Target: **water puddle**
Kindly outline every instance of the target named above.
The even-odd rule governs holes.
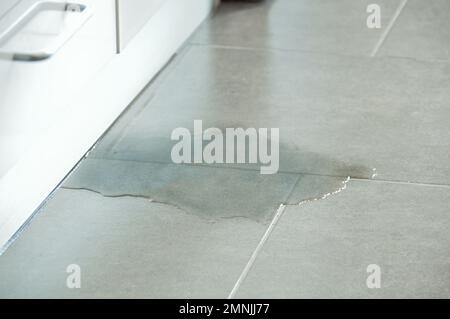
[[[334,160],[327,159],[316,154],[302,154],[298,152],[290,152],[289,163],[296,162],[303,163],[305,168],[317,168],[311,173],[282,171],[273,175],[261,175],[258,165],[238,164],[206,165],[140,162],[141,161],[86,158],[63,184],[63,188],[75,190],[76,189],[91,191],[106,197],[114,198],[129,197],[142,198],[154,203],[169,205],[188,214],[195,215],[208,220],[216,221],[221,219],[244,218],[265,224],[271,221],[274,212],[280,204],[287,205],[300,205],[326,199],[345,190],[351,178],[374,178],[377,173],[376,169],[355,165],[350,165]],[[284,151],[288,149],[286,145],[281,145],[280,161],[283,161]],[[319,174],[330,171],[333,175]]]

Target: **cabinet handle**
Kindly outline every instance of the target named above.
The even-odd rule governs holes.
[[[39,1],[35,3],[10,26],[4,32],[0,34],[0,59],[5,59],[17,61],[39,61],[51,58],[83,25],[92,15],[92,10],[86,5],[78,3],[46,1]],[[26,37],[22,39],[16,38],[22,29],[35,17],[40,13],[44,13],[46,11],[59,12],[64,15],[64,22],[61,29],[56,34],[51,36],[51,43],[47,45],[43,44],[43,47],[37,50],[33,49],[20,49],[8,48],[7,44],[15,40],[21,42],[21,47],[26,47],[27,43]]]

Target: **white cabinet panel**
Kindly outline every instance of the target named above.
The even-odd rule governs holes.
[[[56,158],[57,154],[70,152],[71,140],[65,140],[67,149],[55,149],[45,150],[41,146],[31,154],[31,161],[25,165],[21,164],[22,159],[41,143],[45,146],[47,137],[60,134],[61,130],[54,127],[66,127],[72,121],[69,115],[72,111],[72,100],[81,94],[82,90],[116,55],[115,0],[76,0],[72,2],[86,4],[92,11],[92,15],[62,47],[52,56],[46,60],[34,62],[13,61],[4,58],[0,59],[0,231],[1,245],[30,215],[33,211],[24,207],[36,207],[37,197],[42,201],[49,192],[40,188],[45,181],[42,177],[36,177],[34,172],[42,171],[46,175],[58,174],[60,180],[67,171],[61,172],[56,169],[57,162],[51,162],[50,158]],[[36,0],[22,0],[0,19],[0,34],[36,2]],[[83,120],[79,124],[79,130],[83,130]],[[49,156],[46,160],[40,161],[41,156]],[[27,185],[31,185],[28,191],[24,189]],[[22,43],[24,50],[28,43]],[[16,202],[11,200],[17,196]]]
[[[115,41],[114,0],[80,0],[94,11],[92,16],[66,44],[53,56],[45,61],[35,62],[23,62],[0,59],[0,152],[2,156],[0,160],[0,177],[41,134],[61,118],[66,111],[68,103],[78,89],[115,55]],[[6,21],[13,21],[31,6],[34,1],[27,0],[21,2],[0,25],[6,27]],[[30,43],[21,43],[24,48]]]
[[[159,9],[166,0],[116,0],[117,10],[118,14],[119,50],[123,50],[129,42],[142,28]]]

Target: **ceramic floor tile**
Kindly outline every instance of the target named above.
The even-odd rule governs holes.
[[[111,160],[85,159],[81,164],[37,215],[12,246],[0,258],[0,297],[79,298],[139,297],[162,298],[223,298],[227,296],[265,231],[279,204],[286,201],[293,188],[297,185],[291,199],[301,200],[332,189],[339,183],[339,178],[282,174],[264,176],[255,171]],[[68,289],[65,285],[67,277],[66,266],[78,264],[82,270],[82,289]]]
[[[447,104],[450,97],[450,64],[407,60],[395,58],[365,58],[329,55],[245,50],[232,50],[203,47],[192,47],[154,97],[137,117],[130,119],[126,129],[107,145],[101,143],[97,148],[109,150],[93,156],[129,160],[171,162],[171,149],[175,143],[170,137],[174,128],[183,127],[193,130],[193,120],[203,120],[203,128],[280,128],[280,171],[370,178],[375,167],[380,179],[398,180],[446,184],[450,182],[449,148],[450,134],[447,121],[450,111]]]
[[[395,24],[395,25],[378,53],[379,56],[395,56],[429,60],[450,60],[450,55],[450,20],[448,14],[450,11],[450,2],[446,0],[436,0],[432,1],[416,0],[408,0],[407,4]]]
[[[249,219],[231,218],[216,220],[191,215],[168,205],[153,203],[145,199],[128,197],[118,198],[107,198],[88,191],[61,189],[38,215],[20,237],[0,258],[0,297],[5,298],[226,298],[247,261],[265,230],[265,226]],[[66,282],[69,275],[66,270],[72,263],[81,267],[81,289],[67,289]]]
[[[449,226],[450,187],[446,187],[411,185],[369,181],[358,181],[352,180],[345,191],[325,200],[308,203],[301,206],[288,206],[258,257],[252,269],[237,294],[238,298],[434,298],[450,298],[450,252],[448,243],[450,239]],[[381,289],[368,289],[366,283],[368,275],[367,266],[377,264],[381,269]]]
[[[108,132],[0,258],[0,297],[45,298],[227,298],[281,202],[288,205],[237,293],[237,298],[368,297],[450,297],[449,217],[450,193],[450,133],[448,129],[450,72],[447,25],[445,14],[448,4],[445,0],[427,1],[409,0],[375,59],[368,57],[398,6],[401,0],[381,0],[382,30],[369,30],[366,25],[368,0],[268,0],[254,3],[223,2],[217,14],[203,25],[180,54],[158,78],[149,85]],[[273,175],[260,175],[260,164],[174,165],[171,157],[173,129],[181,127],[192,130],[194,120],[203,120],[203,128],[280,128],[280,173]],[[72,264],[81,266],[82,289],[68,289],[66,267]],[[371,264],[380,265],[382,273],[380,289],[368,289],[366,267]],[[334,192],[338,193],[323,200],[309,201]],[[391,182],[399,180],[419,182],[415,184]],[[346,180],[347,176],[367,178]]]
[[[322,0],[269,0],[254,2],[224,2],[219,9],[218,13],[199,30],[191,42],[197,43],[232,46],[284,49],[357,55],[369,55],[375,46],[400,2],[396,0],[387,0],[377,1],[381,8],[381,29],[369,29],[366,22],[368,15],[366,7],[374,2],[367,0],[342,0],[338,1]]]

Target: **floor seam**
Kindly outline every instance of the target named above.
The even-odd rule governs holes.
[[[249,47],[226,45],[202,43],[191,43],[192,47],[208,47],[216,49],[228,50],[245,51],[266,52],[275,51],[273,52],[294,53],[300,54],[321,55],[326,55],[345,58],[361,58],[369,59],[375,57],[368,54],[349,54],[334,52],[305,50],[291,49],[280,48],[262,47]],[[434,63],[449,63],[450,59],[446,58],[422,58],[406,56],[396,55],[386,55],[382,58],[387,58],[402,60],[408,60],[417,62]],[[381,58],[379,55],[378,58]]]
[[[266,231],[263,235],[258,244],[240,275],[228,296],[227,299],[233,299],[253,266],[256,259],[272,232],[279,220],[285,211],[286,205],[280,204],[273,218]]]
[[[391,19],[387,27],[382,34],[380,38],[373,49],[370,55],[370,57],[375,57],[387,38],[395,24],[395,23],[405,7],[408,1],[409,0],[402,0]]]
[[[100,160],[110,161],[127,162],[145,164],[150,164],[171,165],[193,167],[205,168],[212,169],[224,169],[245,171],[252,172],[259,172],[261,168],[253,168],[234,167],[226,166],[222,167],[209,165],[199,164],[189,164],[185,163],[177,164],[171,162],[157,161],[154,160],[148,161],[133,159],[119,159],[90,155],[87,159],[91,160],[95,160],[102,161]],[[414,181],[400,180],[390,180],[378,178],[374,178],[373,175],[370,177],[366,177],[354,176],[350,175],[351,179],[359,181],[376,182],[383,182],[395,184],[414,185],[422,186],[439,187],[450,187],[450,185],[437,183],[431,183]],[[284,170],[280,170],[276,173],[280,174],[301,175],[317,176],[320,177],[324,177],[347,178],[349,175],[347,174],[338,175],[322,173],[303,172],[299,172]]]
[[[348,184],[351,179],[349,175],[343,182],[341,186],[333,191],[326,193],[314,198],[305,199],[295,204],[291,204],[287,203],[289,200],[300,180],[300,175],[298,177],[287,197],[286,203],[280,204],[273,218],[266,231],[263,235],[258,244],[244,268],[228,296],[228,299],[232,299],[236,296],[237,292],[248,275],[254,264],[260,252],[269,238],[279,221],[282,217],[287,207],[301,206],[308,203],[315,202],[320,200],[324,200],[339,193],[340,193],[346,189]]]
[[[229,299],[233,299],[252,267],[259,253],[268,239],[279,220],[282,216],[286,207],[289,205],[281,203],[278,207],[272,220],[259,242],[252,254],[246,265],[240,275],[232,289],[227,298]],[[300,175],[298,175],[296,180],[292,187],[285,198],[285,202],[288,202],[291,195],[292,195],[300,180]]]
[[[364,182],[374,182],[391,184],[406,185],[417,186],[432,187],[436,187],[449,188],[450,186],[450,185],[445,184],[429,183],[413,182],[405,181],[394,180],[376,179],[375,179],[355,178],[357,177],[353,178],[352,179],[352,180]]]
[[[369,56],[365,55],[353,54],[348,54],[336,52],[318,51],[313,50],[297,49],[280,48],[272,47],[259,47],[249,46],[229,45],[209,43],[193,42],[190,44],[194,47],[208,47],[218,49],[228,50],[245,51],[257,51],[264,52],[271,51],[289,53],[310,54],[329,55],[343,57],[366,58]]]
[[[225,45],[209,43],[191,43],[192,47],[208,47],[216,49],[229,50],[243,51],[266,52],[272,52],[300,54],[319,55],[339,57],[346,58],[363,58],[367,59],[372,58],[366,54],[357,54],[343,53],[327,51],[319,51],[300,49],[275,48],[273,47],[263,47],[241,46]],[[402,58],[401,56],[397,58]]]

